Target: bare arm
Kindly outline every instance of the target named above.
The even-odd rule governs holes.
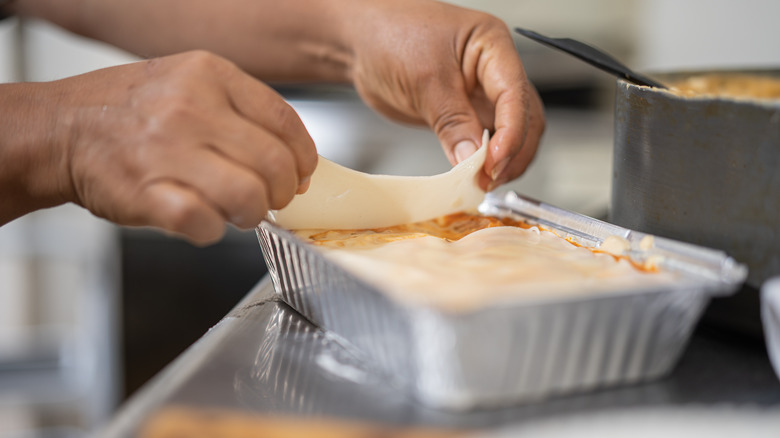
[[[247,228],[269,209],[284,206],[295,192],[303,189],[316,161],[316,151],[303,125],[281,98],[234,67],[263,80],[351,82],[369,105],[392,119],[431,126],[452,164],[467,158],[478,145],[484,127],[494,132],[481,181],[482,188],[491,189],[520,175],[532,160],[545,126],[541,101],[528,81],[506,25],[493,16],[429,0],[23,0],[14,1],[17,13],[42,18],[82,35],[102,40],[149,58],[167,56],[135,66],[125,66],[57,82],[55,90],[44,85],[22,92],[51,92],[43,120],[0,104],[14,126],[27,132],[45,132],[47,147],[14,150],[5,145],[19,143],[16,130],[0,133],[0,160],[7,154],[35,154],[21,162],[52,163],[69,177],[51,173],[59,183],[32,181],[31,185],[48,187],[45,194],[18,187],[19,180],[2,181],[0,192],[11,190],[36,198],[21,201],[25,208],[3,206],[0,223],[32,207],[73,201],[99,215],[124,224],[158,226],[203,242],[219,238],[218,223],[230,222]],[[160,64],[171,67],[166,75],[149,75],[149,66]],[[236,99],[252,102],[248,114],[235,105]],[[119,116],[94,110],[106,107],[126,110]],[[135,193],[147,203],[129,203],[127,192]],[[153,160],[138,162],[138,157],[158,156],[167,167]],[[251,172],[242,180],[229,165]],[[168,117],[171,108],[180,108],[184,118]],[[122,145],[122,153],[105,155],[111,146]],[[249,122],[225,139],[237,121]],[[125,169],[125,173],[94,171],[96,163],[99,169]],[[200,160],[192,160],[190,147],[202,152]],[[209,51],[165,56],[193,49]],[[133,126],[134,117],[148,123]]]
[[[286,81],[313,80],[347,82],[351,58],[345,34],[343,2],[322,0],[233,0],[225,1],[203,0],[17,0],[15,8],[19,14],[42,18],[81,35],[107,42],[146,58],[168,55],[190,50],[207,50],[230,59],[246,71],[266,81],[282,80]]]
[[[544,116],[540,99],[527,79],[507,28],[500,20],[486,14],[428,0],[234,0],[218,2],[211,0],[18,0],[31,13],[49,19],[82,34],[107,41],[144,56],[157,56],[195,48],[210,50],[232,60],[252,74],[264,80],[313,80],[352,82],[370,106],[389,117],[406,122],[427,124],[436,132],[449,159],[454,164],[468,156],[479,143],[482,129],[489,128],[494,132],[482,182],[483,187],[492,188],[519,176],[531,162],[544,128]]]
[[[226,223],[249,229],[260,222],[269,208],[282,208],[299,191],[304,190],[318,158],[312,141],[294,110],[269,87],[250,76],[225,59],[201,50],[99,70],[53,82],[0,85],[0,113],[0,224],[37,209],[73,201],[99,216],[123,225],[152,226],[184,236],[197,243],[209,243],[221,238]]]

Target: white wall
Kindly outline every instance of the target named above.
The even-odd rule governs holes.
[[[67,205],[32,213],[0,227],[0,364],[9,363],[14,367],[25,366],[30,360],[39,365],[22,374],[5,373],[0,370],[0,435],[16,433],[20,436],[34,436],[33,430],[39,427],[68,430],[74,433],[84,432],[107,420],[119,400],[118,325],[117,301],[119,294],[118,237],[114,226],[73,205]],[[35,22],[26,22],[24,28],[19,28],[16,19],[0,21],[0,82],[51,80],[134,59],[120,51],[73,36],[54,27]]]
[[[17,35],[18,31],[16,18],[0,21],[0,83],[16,81],[20,79],[19,68],[17,61],[18,56]]]
[[[74,35],[59,28],[39,21],[29,20],[25,23],[23,36],[25,49],[24,53],[26,80],[35,81],[48,81],[79,74],[104,67],[135,61],[137,58],[112,46]]]
[[[638,13],[643,17],[638,21],[636,66],[641,69],[658,71],[700,69],[724,67],[757,67],[774,66],[780,68],[780,0],[640,0]]]
[[[541,32],[548,32],[556,36],[588,39],[595,43],[606,41],[606,44],[623,44],[630,40],[635,7],[638,0],[589,0],[585,1],[571,0],[446,0],[450,3],[491,13],[504,21],[511,27],[524,27]],[[605,38],[609,35],[617,36],[615,38]]]

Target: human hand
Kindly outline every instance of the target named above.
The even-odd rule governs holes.
[[[362,98],[376,110],[396,120],[414,123],[426,123],[436,132],[448,158],[453,165],[470,156],[478,147],[483,129],[488,128],[493,134],[480,184],[483,189],[490,190],[519,176],[531,162],[544,129],[543,107],[540,98],[528,81],[507,26],[495,17],[482,13],[428,0],[389,0],[359,3],[355,8],[359,16],[350,18],[350,39],[353,43],[354,61],[352,71],[353,81]]]
[[[298,191],[304,190],[316,164],[317,156],[313,142],[294,110],[270,88],[245,74],[230,62],[206,52],[187,53],[105,69],[47,84],[50,97],[56,96],[56,141],[49,154],[57,164],[49,178],[55,178],[63,199],[84,206],[96,215],[124,225],[152,226],[185,236],[197,244],[214,242],[223,235],[226,221],[244,229],[256,226],[270,209],[277,209],[286,205]]]

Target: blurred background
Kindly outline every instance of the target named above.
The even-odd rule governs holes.
[[[34,213],[0,228],[0,437],[80,437],[107,420],[119,404],[211,327],[266,273],[255,234],[232,229],[221,243],[200,249],[150,230],[117,228],[71,205]],[[684,2],[668,0],[471,0],[452,3],[492,12],[512,26],[529,28],[551,36],[572,37],[604,49],[631,66],[645,72],[736,67],[780,67],[779,32],[780,3],[773,0],[689,0]],[[548,124],[539,153],[529,172],[506,188],[597,218],[606,218],[611,182],[613,79],[581,62],[520,37],[515,41],[530,77],[539,90],[546,105]],[[446,171],[449,167],[435,137],[426,130],[393,124],[370,112],[349,88],[316,86],[278,89],[299,112],[323,156],[357,169],[374,173],[425,175]],[[64,32],[45,23],[10,19],[0,22],[0,82],[47,81],[137,59],[127,53]]]

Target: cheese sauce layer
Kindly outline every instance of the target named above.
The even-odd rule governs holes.
[[[663,284],[673,280],[672,275],[639,269],[626,259],[575,245],[553,233],[520,223],[507,224],[496,218],[483,218],[471,221],[467,215],[456,219],[440,218],[446,225],[431,223],[413,224],[403,231],[396,228],[346,232],[316,231],[298,231],[300,236],[321,247],[325,256],[356,276],[406,302],[429,305],[456,311],[466,310],[520,298],[536,298],[590,294]]]

